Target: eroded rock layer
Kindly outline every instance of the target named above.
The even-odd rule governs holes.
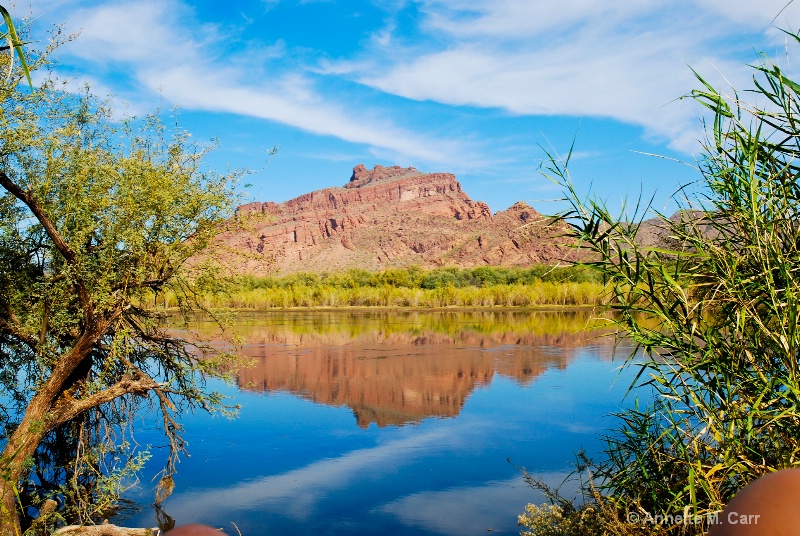
[[[425,268],[444,266],[470,267],[483,265],[522,266],[554,262],[568,258],[575,253],[558,237],[565,229],[550,225],[548,220],[522,201],[493,215],[486,204],[469,198],[452,173],[422,173],[413,168],[375,166],[371,171],[358,164],[346,186],[313,191],[283,203],[257,202],[240,206],[237,210],[237,221],[240,225],[220,236],[214,255],[236,272],[259,275],[292,273],[302,271],[336,271],[354,268],[374,270],[415,265]]]

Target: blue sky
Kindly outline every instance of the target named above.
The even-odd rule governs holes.
[[[113,95],[123,113],[139,116],[162,105],[178,107],[178,121],[199,140],[219,138],[219,148],[209,159],[210,166],[250,167],[248,200],[282,201],[315,189],[345,184],[355,164],[413,166],[424,172],[454,172],[471,198],[486,201],[494,212],[522,200],[549,214],[566,207],[546,200],[559,197],[559,190],[537,172],[545,147],[564,154],[576,139],[572,175],[581,192],[590,189],[616,207],[624,196],[655,195],[655,207],[662,210],[677,187],[698,179],[691,167],[640,153],[654,153],[692,163],[700,153],[700,106],[680,97],[696,86],[690,66],[721,87],[749,88],[751,74],[746,67],[761,51],[786,61],[786,36],[775,28],[800,30],[800,2],[786,6],[787,0],[559,0],[360,0],[245,0],[237,1],[127,0],[100,2],[85,0],[32,0],[11,5],[14,16],[33,19],[33,37],[43,40],[55,23],[81,35],[61,48],[58,76],[74,79],[77,86],[88,80],[99,95]],[[275,145],[279,151],[266,166],[268,150]]]

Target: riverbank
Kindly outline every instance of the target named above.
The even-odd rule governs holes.
[[[470,269],[445,268],[426,271],[418,268],[395,269],[378,272],[355,270],[338,273],[304,273],[272,278],[260,278],[248,276],[219,280],[203,299],[203,305],[210,308],[249,309],[365,308],[489,308],[506,307],[515,308],[591,306],[603,304],[604,286],[593,272],[581,267],[561,267],[540,266],[525,269],[520,268],[482,267]],[[167,292],[159,295],[155,300],[158,305],[168,308],[178,306],[174,296]]]

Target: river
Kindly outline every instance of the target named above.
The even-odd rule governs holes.
[[[223,528],[229,535],[294,534],[403,534],[426,535],[517,534],[516,518],[528,502],[544,503],[543,495],[527,487],[513,462],[557,487],[570,473],[575,452],[583,448],[591,455],[602,450],[599,435],[614,424],[609,414],[620,409],[633,372],[619,369],[628,350],[622,347],[613,358],[613,340],[601,330],[591,330],[589,312],[347,312],[275,312],[242,316],[235,323],[253,365],[238,374],[236,385],[213,384],[242,407],[235,419],[198,413],[184,416],[185,436],[191,456],[179,464],[175,491],[158,512],[151,506],[154,484],[150,479],[163,459],[162,439],[145,418],[135,437],[141,446],[152,445],[153,456],[140,481],[124,495],[131,503],[120,518],[127,526],[155,526],[159,523],[201,522]],[[562,489],[574,496],[575,484],[568,481]]]

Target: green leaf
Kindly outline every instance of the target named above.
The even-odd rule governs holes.
[[[10,14],[6,8],[0,5],[0,13],[8,29],[9,35],[12,45],[15,50],[20,61],[21,67],[26,77],[30,88],[33,89],[32,79],[31,78],[29,68],[26,61],[24,53],[22,48],[23,44],[19,38]]]

